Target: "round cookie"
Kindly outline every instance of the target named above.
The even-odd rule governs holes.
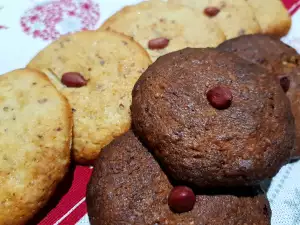
[[[235,38],[224,42],[216,48],[222,51],[231,52],[236,54],[240,57],[244,59],[253,63],[258,64],[272,72],[278,73],[278,70],[283,72],[285,66],[288,62],[291,57],[295,57],[298,53],[294,49],[282,42],[278,38],[266,35],[260,34],[256,34],[252,35],[246,35]]]
[[[101,225],[140,224],[151,225],[155,224],[166,225],[207,224],[205,225],[242,224],[248,224],[269,225],[270,221],[271,213],[268,202],[265,196],[255,189],[250,188],[246,190],[233,190],[228,193],[218,191],[205,194],[198,194],[196,198],[196,203],[193,209],[187,213],[177,214],[172,212],[168,205],[168,196],[173,186],[169,181],[167,177],[153,157],[134,135],[132,131],[131,131],[118,138],[103,150],[99,158],[96,163],[87,191],[87,201],[88,213],[91,225]]]
[[[71,109],[66,99],[58,92],[45,75],[37,71],[26,69],[19,69],[6,74],[0,77],[0,115],[1,119],[0,128],[0,182],[1,186],[0,191],[0,224],[9,225],[17,225],[24,224],[36,214],[45,204],[55,190],[56,186],[62,179],[68,170],[70,159],[70,152],[72,129],[72,114]]]
[[[271,74],[277,77],[288,77],[289,81],[287,85],[287,95],[291,103],[292,112],[295,118],[296,130],[296,150],[293,154],[300,156],[300,86],[300,65],[299,56],[295,49],[294,49],[282,42],[277,38],[265,35],[258,34],[256,35],[251,35],[243,36],[226,41],[217,47],[218,49],[223,51],[235,53],[240,57],[246,60],[259,65],[269,70]]]
[[[289,101],[281,88],[265,69],[250,63],[233,54],[211,49],[193,49],[189,48],[163,56],[148,68],[139,79],[133,90],[133,102],[131,107],[133,126],[138,135],[154,153],[171,176],[177,180],[190,183],[199,187],[250,185],[255,184],[264,179],[272,177],[277,173],[281,166],[287,162],[294,144],[295,134],[294,119],[291,112]],[[232,102],[229,108],[221,110],[214,108],[207,99],[207,93],[216,87],[227,88],[232,94]]]
[[[89,163],[96,159],[102,148],[113,140],[117,136],[125,132],[129,129],[131,121],[130,117],[131,93],[133,86],[139,77],[151,62],[147,53],[141,46],[125,35],[107,31],[103,32],[89,31],[85,31],[62,37],[44,49],[36,56],[32,60],[28,65],[29,68],[35,68],[45,72],[52,80],[55,85],[59,90],[69,101],[73,111],[74,121],[73,154],[76,162],[83,163]],[[79,83],[87,85],[80,87],[68,87],[61,82],[68,82],[68,79],[63,79],[63,75],[70,72],[76,72],[82,75]]]
[[[246,34],[261,33],[262,31],[260,26],[251,7],[249,5],[245,0],[197,0],[168,0],[173,3],[185,5],[194,9],[196,9],[202,14],[216,22],[216,23],[221,29],[224,33],[227,39],[233,38],[241,35]]]
[[[215,20],[225,34],[228,39],[236,37],[245,34],[250,34],[261,33],[275,35],[279,37],[285,36],[288,32],[291,26],[291,19],[287,10],[282,2],[277,0],[239,0],[241,1],[233,0],[167,0],[170,2],[178,4],[182,4],[198,10]]]
[[[153,61],[155,61],[158,57],[167,53],[182,49],[186,47],[214,47],[221,43],[225,40],[225,37],[219,26],[201,13],[185,6],[169,3],[158,0],[151,0],[149,1],[145,1],[136,5],[126,7],[109,18],[99,29],[102,30],[111,29],[125,34],[132,37],[142,45],[147,50]],[[158,38],[166,38],[170,42],[165,42],[166,46],[159,49],[152,49],[149,45],[149,41]]]
[[[285,6],[283,1],[273,0],[263,0],[265,1],[257,0],[247,0],[247,2],[252,9],[255,14],[255,16],[257,20],[258,21],[262,31],[262,33],[267,34],[275,35],[279,37],[282,37],[288,34],[289,30],[290,30],[292,21],[288,11]]]

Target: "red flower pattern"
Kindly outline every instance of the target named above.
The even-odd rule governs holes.
[[[56,39],[60,36],[65,34],[74,32],[82,30],[89,30],[94,29],[96,24],[100,18],[99,5],[91,0],[62,0],[50,2],[35,6],[34,8],[27,10],[21,18],[20,23],[22,28],[25,33],[34,37],[35,38],[40,38],[44,40],[52,40]]]
[[[0,30],[4,29],[8,29],[8,27],[3,25],[0,25]],[[3,6],[0,6],[0,12],[3,8]]]

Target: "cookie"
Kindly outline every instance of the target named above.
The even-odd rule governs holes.
[[[225,40],[225,36],[218,26],[212,21],[200,13],[184,6],[171,4],[158,0],[153,0],[149,1],[145,1],[136,5],[126,7],[121,10],[108,19],[101,27],[100,30],[111,29],[125,34],[132,37],[142,45],[147,50],[153,61],[155,61],[158,57],[167,53],[187,47],[214,47],[216,46]]]
[[[280,41],[280,39],[266,35],[257,34],[255,35],[249,35],[243,36],[226,41],[217,47],[218,49],[223,51],[235,53],[240,57],[246,60],[259,65],[268,70],[274,77],[278,78],[278,84],[280,84],[280,79],[284,78],[288,78],[287,86],[284,87],[291,104],[292,112],[295,118],[296,130],[296,150],[295,154],[300,156],[300,85],[300,59],[297,51],[284,43]]]
[[[24,224],[36,214],[45,204],[54,192],[57,184],[60,182],[68,170],[70,159],[70,150],[72,130],[72,114],[71,109],[66,99],[58,92],[45,75],[37,71],[26,69],[20,69],[8,73],[0,77],[0,115],[1,119],[0,128],[0,182],[1,186],[0,191],[0,224],[5,225],[17,225]]]
[[[227,39],[230,39],[241,35],[248,34],[260,33],[261,29],[253,11],[252,10],[245,0],[200,0],[168,0],[171,2],[185,5],[198,10],[202,14],[208,18],[210,18],[216,22],[224,33]],[[204,47],[209,47],[208,45]]]
[[[212,49],[192,49],[188,48],[164,56],[151,65],[143,74],[137,82],[133,90],[133,102],[131,108],[133,127],[138,135],[154,153],[170,176],[179,181],[187,182],[199,187],[231,186],[242,185],[253,185],[267,178],[273,177],[278,171],[289,159],[291,151],[294,146],[295,132],[294,120],[288,99],[277,82],[264,68],[248,62],[233,54]]]
[[[287,11],[282,2],[283,1],[277,0],[263,0],[265,1],[257,0],[247,0],[247,2],[250,6],[255,14],[255,16],[260,26],[263,33],[275,35],[280,37],[285,36],[288,32],[291,26],[291,19]]]
[[[85,31],[62,37],[47,47],[34,57],[28,65],[29,68],[34,68],[43,71],[48,75],[59,90],[69,101],[73,110],[74,122],[73,153],[76,162],[81,163],[89,163],[96,159],[102,148],[113,140],[117,136],[125,132],[129,129],[131,121],[130,117],[131,93],[133,86],[138,78],[151,62],[147,53],[141,46],[125,35],[107,31],[103,32],[89,31]]]
[[[110,225],[140,224],[151,225],[155,224],[166,225],[206,224],[206,225],[241,224],[248,224],[269,225],[271,213],[266,197],[254,188],[247,189],[243,188],[231,190],[228,194],[226,191],[212,193],[198,193],[196,199],[196,203],[191,211],[181,214],[173,213],[168,206],[168,196],[173,186],[154,158],[135,136],[130,130],[129,132],[116,139],[108,146],[104,149],[96,163],[87,191],[87,203],[88,213],[91,225],[109,224]]]
[[[290,86],[287,95],[290,100],[291,104],[292,112],[294,116],[295,120],[296,130],[296,143],[295,150],[292,154],[292,158],[296,158],[299,159],[300,157],[300,67],[298,64],[297,68],[293,69],[292,72],[288,73],[287,76],[288,77],[290,81]]]
[[[224,42],[218,46],[218,49],[222,51],[231,52],[236,54],[240,57],[246,60],[259,65],[267,69],[273,73],[279,71],[283,72],[285,66],[284,64],[288,59],[297,55],[296,50],[282,42],[278,38],[267,35],[259,34],[255,34],[253,35],[246,35],[229,40]]]

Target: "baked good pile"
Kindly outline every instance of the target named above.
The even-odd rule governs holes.
[[[279,38],[287,34],[291,24],[291,19],[279,0],[271,0],[268,4],[258,0],[239,1],[227,0],[184,1],[176,0],[163,1],[150,0],[125,8],[113,15],[96,31],[84,31],[63,36],[38,53],[28,64],[26,68],[13,71],[0,77],[0,144],[0,225],[25,224],[45,206],[68,171],[70,163],[95,166],[87,191],[88,214],[92,225],[148,224],[166,225],[193,224],[222,225],[248,224],[265,225],[270,224],[271,210],[264,191],[260,186],[261,182],[274,176],[291,158],[300,156],[299,57],[295,50],[281,42]]]
[[[87,202],[91,224],[245,224],[270,224],[270,213],[268,201],[259,186],[262,181],[272,178],[289,159],[295,144],[295,125],[289,101],[279,81],[266,69],[239,57],[235,54],[222,51],[217,48],[188,48],[162,56],[147,69],[138,80],[133,90],[131,111],[132,121],[132,130],[115,140],[103,150],[95,165],[92,177],[88,187]],[[244,36],[245,40],[252,37]]]

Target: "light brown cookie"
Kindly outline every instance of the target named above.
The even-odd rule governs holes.
[[[67,101],[55,88],[44,74],[34,70],[24,69],[10,72],[0,77],[0,182],[1,186],[0,191],[0,225],[17,225],[24,224],[41,208],[42,208],[53,193],[57,185],[62,179],[67,172],[70,159],[70,152],[72,129],[72,114],[71,109]]]
[[[290,28],[291,24],[291,19],[288,13],[281,0],[247,0],[248,4],[251,6],[260,25],[261,29],[263,33],[275,35],[281,37],[287,34]]]
[[[200,10],[203,15],[216,21],[226,36],[227,39],[233,38],[245,34],[249,34],[260,33],[261,29],[252,10],[252,8],[247,4],[246,0],[168,0],[173,3],[181,4]]]
[[[101,30],[111,29],[125,34],[132,37],[142,45],[147,50],[153,61],[154,61],[160,56],[170,52],[188,47],[214,47],[225,40],[225,36],[218,26],[211,20],[200,13],[182,5],[168,3],[156,0],[142,2],[136,5],[126,7],[112,16],[104,23],[100,29]],[[149,46],[149,41],[158,38],[166,38],[165,43],[161,43],[160,49],[152,49],[153,47]],[[164,47],[163,44],[167,44]]]
[[[128,130],[130,126],[130,120],[131,91],[136,81],[151,62],[147,53],[141,46],[128,37],[124,35],[112,32],[106,32],[86,31],[62,37],[41,51],[28,65],[29,68],[35,68],[44,71],[51,77],[53,82],[60,91],[66,96],[70,103],[73,110],[74,122],[73,153],[75,160],[79,163],[88,163],[96,159],[101,149],[109,143],[116,137]],[[68,72],[73,72],[80,73],[84,78],[86,85],[78,88],[68,87],[61,82],[62,76]]]

